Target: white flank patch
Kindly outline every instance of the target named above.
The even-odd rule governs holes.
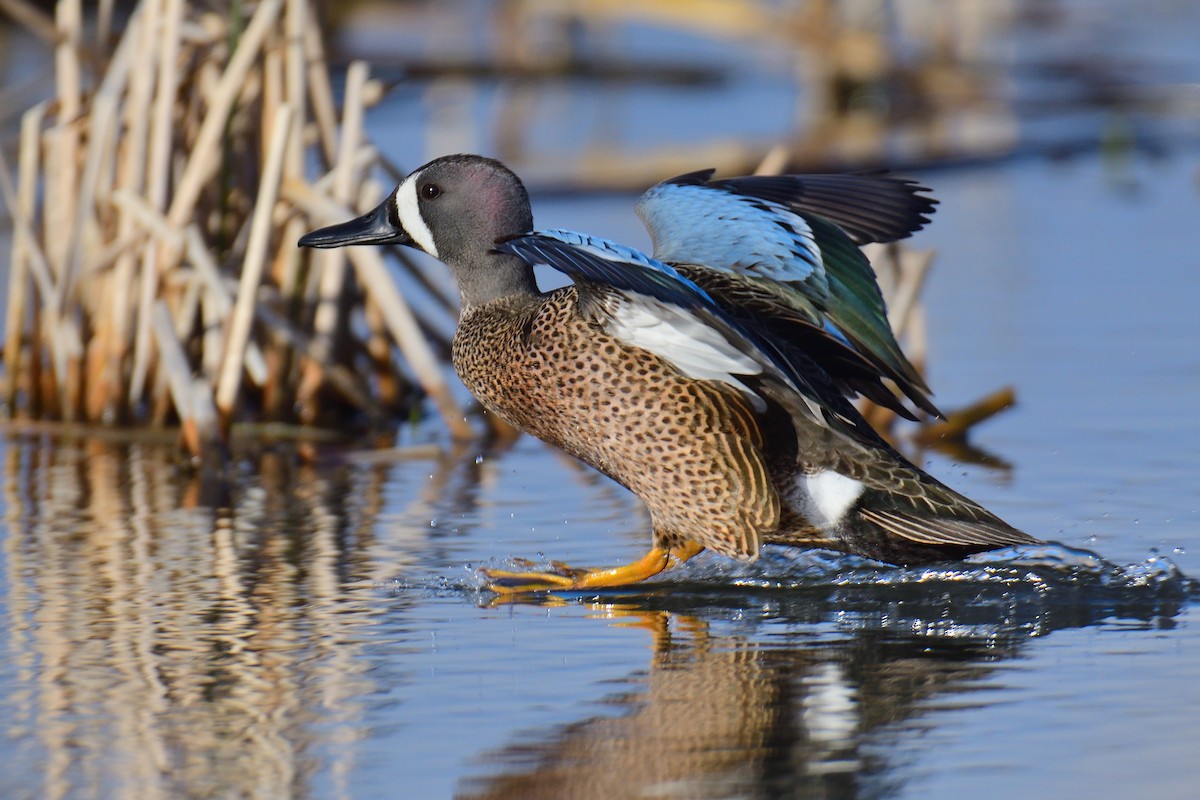
[[[417,245],[430,255],[437,257],[438,253],[433,237],[421,214],[417,199],[416,190],[420,172],[409,175],[397,188],[394,199],[400,224]]]
[[[646,350],[664,359],[688,377],[703,380],[714,380],[730,384],[749,397],[757,410],[766,410],[765,401],[734,376],[761,374],[762,366],[753,357],[740,351],[720,333],[684,309],[646,297],[620,299],[615,306],[608,330],[611,335],[626,344]]]
[[[812,524],[822,527],[830,527],[838,524],[847,512],[863,493],[865,488],[861,482],[829,470],[801,475],[797,480],[797,485],[801,493],[802,511]]]

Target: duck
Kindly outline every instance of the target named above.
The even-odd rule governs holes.
[[[652,255],[601,237],[561,229],[535,230],[528,192],[519,177],[499,161],[476,154],[442,156],[412,171],[376,208],[357,218],[305,234],[297,244],[314,248],[400,244],[423,251],[447,265],[460,291],[460,313],[452,345],[452,367],[483,407],[511,425],[568,453],[635,493],[649,512],[652,543],[643,557],[616,567],[575,568],[555,561],[542,570],[481,569],[490,589],[501,594],[602,589],[640,583],[707,550],[739,561],[756,561],[765,545],[834,550],[902,566],[954,560],[982,551],[1039,542],[911,463],[868,424],[851,400],[860,394],[912,417],[915,409],[936,415],[929,389],[894,340],[874,272],[858,245],[902,238],[925,225],[936,201],[917,183],[881,173],[757,176],[713,180],[711,169],[677,177],[649,188],[635,206],[653,241]],[[567,286],[541,292],[534,267],[550,267],[571,279]]]

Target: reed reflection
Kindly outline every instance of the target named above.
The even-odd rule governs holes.
[[[1017,657],[1028,640],[1060,628],[1092,625],[1113,614],[1106,600],[1091,605],[1076,598],[1061,607],[1002,597],[1004,591],[975,585],[959,597],[977,594],[976,605],[964,602],[961,616],[945,596],[900,595],[885,586],[765,594],[760,598],[679,591],[594,605],[597,618],[648,629],[654,645],[646,670],[628,677],[629,689],[603,698],[611,712],[523,736],[505,748],[479,757],[474,776],[463,780],[455,797],[465,800],[565,798],[809,798],[890,796],[904,780],[888,744],[913,739],[911,732],[931,706],[966,708],[989,702],[973,691],[1001,663]],[[1155,596],[1122,608],[1120,613],[1147,621],[1168,619],[1180,611],[1180,600]]]
[[[10,651],[21,685],[12,688],[7,735],[24,739],[25,769],[41,778],[41,797],[95,796],[152,798],[288,796],[303,789],[318,770],[336,785],[354,766],[356,740],[364,738],[364,698],[378,688],[364,656],[380,614],[405,600],[386,605],[364,577],[374,571],[382,549],[391,568],[404,558],[404,545],[377,541],[376,519],[393,464],[307,467],[288,455],[260,454],[235,482],[211,482],[180,467],[174,445],[26,440],[8,443],[4,458],[6,612]]]

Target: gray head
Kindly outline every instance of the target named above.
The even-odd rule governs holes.
[[[375,210],[353,220],[308,233],[299,240],[299,246],[330,248],[356,244],[404,244],[423,250],[450,265],[458,282],[464,307],[515,294],[528,294],[536,291],[531,269],[518,258],[492,251],[497,239],[531,231],[533,224],[528,195],[520,179],[499,161],[475,155],[451,155],[434,160],[412,172]]]

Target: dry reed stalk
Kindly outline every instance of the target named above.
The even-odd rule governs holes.
[[[403,378],[393,365],[391,355],[391,345],[386,332],[386,321],[382,310],[374,299],[367,297],[365,304],[365,314],[368,336],[366,343],[366,351],[372,365],[376,378],[376,390],[384,407],[398,407],[405,390],[405,383]]]
[[[124,106],[125,137],[118,158],[116,190],[139,194],[144,186],[149,120],[143,110],[153,102],[154,73],[145,55],[131,76],[128,100]],[[127,314],[117,313],[109,315],[111,323],[108,335],[104,370],[95,391],[102,396],[103,418],[115,421],[121,415],[126,403],[123,369],[131,335],[131,317]],[[126,250],[116,260],[112,278],[111,304],[114,309],[128,308],[136,269],[136,254]],[[140,18],[138,53],[153,54],[158,40],[158,3],[148,2]],[[124,241],[138,229],[128,214],[118,209],[117,227],[119,240]]]
[[[898,337],[908,334],[909,325],[920,305],[920,294],[923,288],[935,255],[933,250],[914,251],[908,248],[896,252],[897,279],[888,297],[888,321]]]
[[[14,243],[22,242],[22,264],[26,265],[42,302],[51,304],[55,294],[54,281],[48,260],[37,242],[32,213],[27,210],[34,202],[23,187],[20,201],[5,161],[0,154],[0,193],[11,210],[15,230]],[[41,350],[42,341],[51,341],[51,358],[58,352],[53,333],[53,326],[46,323],[41,307],[35,304],[31,309],[30,346],[34,354],[28,359],[30,395],[38,406],[54,388],[55,374],[42,369]],[[26,123],[32,118],[40,119],[40,111],[35,108],[26,118]],[[29,180],[22,187],[35,186],[36,182]],[[22,297],[26,296],[23,287],[16,287]],[[22,164],[28,163],[23,152]],[[37,139],[35,133],[29,141]]]
[[[6,187],[5,193],[6,201],[17,221],[14,232],[10,268],[6,322],[6,339],[4,349],[4,400],[10,411],[16,408],[18,376],[22,369],[22,335],[26,305],[33,298],[28,285],[29,271],[27,265],[32,257],[28,251],[36,246],[32,226],[35,210],[39,155],[38,139],[47,104],[39,103],[23,115],[21,125],[17,186],[15,192]],[[4,175],[5,184],[9,183],[7,166],[3,166],[3,156],[0,152],[0,170]]]
[[[753,172],[754,175],[780,175],[786,170],[791,154],[789,148],[778,143],[770,149],[762,158]]]
[[[294,113],[289,105],[282,104],[276,109],[266,161],[253,216],[239,288],[226,344],[225,359],[217,378],[215,403],[222,428],[227,430],[231,422],[241,380],[246,345],[248,341],[258,287],[263,273],[271,221],[271,213],[278,196],[284,157]]]
[[[318,26],[309,24],[303,28],[303,57],[307,65],[307,83],[311,105],[325,162],[332,165],[335,158],[337,135],[337,121],[334,100],[323,46]]]
[[[95,38],[98,45],[102,47],[111,35],[113,16],[113,12],[114,0],[101,0],[99,6],[97,14]]]
[[[165,6],[161,0],[149,0],[142,6],[148,18],[147,27],[152,31],[150,23],[158,21],[161,26],[161,50],[156,53],[154,47],[143,50],[142,73],[156,72],[156,90],[149,132],[149,147],[145,178],[145,192],[150,205],[157,210],[165,210],[169,171],[173,123],[174,99],[176,94],[175,63],[179,48],[177,28],[172,27],[171,0]],[[143,249],[136,272],[136,301],[138,313],[133,316],[133,327],[124,327],[119,345],[122,353],[133,350],[133,362],[128,383],[127,402],[132,406],[140,402],[150,367],[151,345],[149,312],[155,295],[155,261],[159,248],[149,241]],[[181,6],[181,0],[176,0],[174,6]]]
[[[46,308],[42,320],[46,338],[50,340],[54,369],[46,375],[47,379],[53,379],[53,383],[49,384],[50,392],[46,400],[60,417],[67,422],[77,422],[76,404],[81,397],[82,388],[79,384],[78,374],[83,354],[83,345],[79,328],[73,314],[60,315],[54,306]]]
[[[114,136],[117,117],[116,99],[109,94],[100,92],[93,100],[91,113],[88,119],[88,133],[83,172],[79,186],[79,208],[71,225],[67,229],[67,242],[64,261],[57,288],[57,305],[60,312],[64,311],[68,303],[74,300],[76,285],[80,279],[83,268],[85,237],[85,228],[93,219],[96,196],[107,142]]]
[[[303,31],[308,27],[309,17],[308,0],[287,0],[284,24],[285,35],[284,64],[286,87],[286,98],[299,109],[303,109],[307,92],[306,50]],[[292,127],[283,175],[287,178],[304,176],[303,124],[299,124]]]
[[[89,239],[96,240],[94,229],[98,226],[94,211],[103,185],[108,184],[106,194],[111,194],[111,173],[105,178],[105,168],[111,161],[110,145],[116,138],[117,102],[111,93],[102,91],[94,99],[88,121],[88,137],[81,189],[81,208],[71,229],[67,265],[59,288],[62,305],[78,302],[87,304],[86,298],[98,299],[101,307],[109,303],[112,292],[112,282],[107,274],[97,276],[92,270],[89,290],[77,290],[87,279],[84,275],[84,251]],[[84,344],[84,357],[80,365],[81,374],[72,378],[72,385],[78,386],[79,398],[68,401],[68,407],[76,409],[83,419],[100,419],[110,406],[108,364],[108,353],[112,336],[112,315],[103,313],[97,309],[88,309],[90,317],[95,321],[93,334]],[[87,235],[90,228],[94,235]]]
[[[211,394],[201,394],[193,391],[191,369],[172,323],[172,316],[165,301],[160,299],[155,302],[152,326],[157,342],[163,371],[166,375],[175,408],[181,420],[184,444],[189,453],[200,457],[205,451],[205,443],[219,441],[214,427],[210,432],[200,426],[215,423],[215,415],[206,412],[201,396],[211,398]]]
[[[186,231],[186,251],[199,279],[206,289],[202,305],[203,312],[202,323],[203,327],[200,372],[211,381],[215,381],[220,369],[221,356],[225,349],[223,323],[230,318],[233,308],[232,294],[222,278],[218,266],[205,245],[199,228],[193,223]],[[253,351],[257,356],[257,360],[261,360],[261,354],[257,354],[257,346],[252,343]],[[247,359],[249,363],[251,351],[248,346]]]
[[[317,22],[306,0],[288,0],[284,16],[283,83],[286,100],[302,112],[309,108],[309,87],[312,72],[321,72],[328,82],[327,65],[322,61],[310,69],[305,34],[309,21]],[[305,231],[306,220],[300,215],[286,214],[282,216],[277,250],[271,266],[271,276],[275,286],[279,287],[286,303],[294,303],[298,282],[308,263],[294,247],[290,247]],[[291,413],[294,405],[294,384],[290,376],[295,370],[295,355],[287,350],[276,347],[269,352],[269,373],[264,388],[264,408],[271,414]],[[282,181],[304,180],[306,167],[308,120],[303,114],[292,129],[284,164]],[[328,164],[328,159],[322,152],[320,162]]]
[[[927,375],[928,348],[927,319],[926,309],[923,304],[917,304],[911,311],[906,319],[905,330],[905,337],[908,355],[914,366],[923,376]]]
[[[55,59],[59,124],[54,129],[49,143],[51,154],[48,164],[51,170],[47,186],[48,196],[46,204],[56,212],[44,218],[47,253],[56,276],[61,273],[66,256],[67,241],[54,226],[65,220],[74,220],[76,215],[76,186],[78,134],[76,124],[81,112],[82,79],[79,52],[81,40],[82,10],[79,0],[64,0],[56,5],[56,41]]]
[[[0,11],[7,15],[20,25],[47,43],[54,43],[57,38],[54,20],[40,9],[26,0],[0,0]]]
[[[262,123],[264,127],[269,125],[269,117],[277,106],[286,101],[287,95],[284,88],[284,65],[283,54],[277,49],[269,49],[263,54],[262,77],[262,98],[261,107],[263,116]],[[290,158],[285,161],[290,163]]]
[[[925,445],[935,445],[947,442],[964,441],[970,429],[976,425],[1015,405],[1016,401],[1015,391],[1010,387],[1004,387],[989,394],[964,408],[948,413],[946,420],[928,423],[920,428],[913,437],[917,443]]]
[[[345,324],[347,281],[344,252],[329,249],[318,254],[316,261],[319,274],[317,305],[314,321],[316,354],[321,361],[332,360],[342,344],[341,340]],[[356,60],[347,71],[343,117],[336,160],[332,175],[331,199],[344,205],[349,203],[355,182],[354,159],[361,138],[363,117],[362,91],[369,74],[366,63]],[[302,420],[315,418],[322,372],[310,358],[303,369],[298,399]]]

